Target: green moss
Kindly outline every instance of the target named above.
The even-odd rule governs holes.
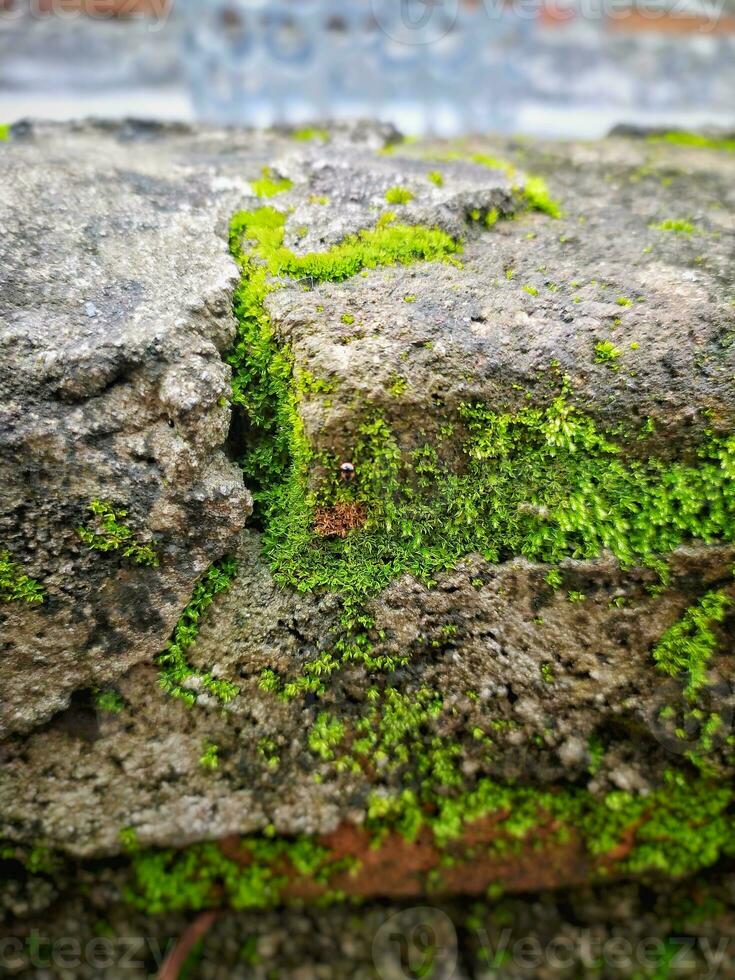
[[[252,212],[240,212],[231,223],[231,241],[248,277],[254,270],[248,263],[253,260],[272,276],[284,276],[314,282],[339,282],[350,278],[363,270],[391,264],[407,264],[417,261],[435,261],[445,259],[461,251],[460,244],[442,231],[421,226],[396,224],[384,216],[376,227],[348,237],[327,251],[298,256],[283,245],[285,222],[285,215],[267,206]]]
[[[384,216],[375,228],[350,236],[326,252],[297,256],[283,245],[285,215],[268,207],[251,212],[240,212],[231,223],[231,248],[244,273],[234,303],[239,328],[235,346],[228,359],[233,368],[233,404],[242,410],[246,424],[248,449],[240,462],[257,501],[266,516],[272,507],[287,504],[295,547],[302,541],[309,508],[305,485],[311,455],[299,416],[290,351],[278,345],[265,306],[265,297],[277,286],[272,277],[288,277],[307,282],[342,281],[368,268],[426,260],[448,260],[460,251],[461,245],[439,230],[393,223]]]
[[[277,769],[280,764],[280,758],[275,741],[269,736],[264,736],[259,739],[257,749],[259,757],[269,769]]]
[[[295,390],[300,395],[308,396],[318,394],[328,394],[334,392],[336,387],[335,382],[316,377],[307,370],[302,370],[297,373],[295,384]]]
[[[122,827],[118,833],[118,839],[125,852],[129,854],[134,854],[140,851],[140,847],[137,832],[134,827]]]
[[[694,225],[690,221],[682,219],[666,219],[658,223],[653,223],[648,226],[652,229],[662,231],[668,231],[676,233],[690,235],[694,233],[696,229]]]
[[[634,832],[632,853],[622,862],[622,870],[637,874],[658,871],[676,878],[713,864],[721,854],[731,852],[731,842],[733,789],[704,781],[688,779],[677,773],[669,773],[663,786],[645,797],[617,791],[598,798],[584,790],[567,789],[546,791],[522,786],[505,786],[481,779],[475,791],[455,799],[438,799],[436,814],[424,819],[441,845],[460,835],[467,823],[489,815],[500,818],[495,825],[499,833],[528,842],[553,820],[557,829],[550,843],[578,832],[591,858],[602,859],[622,843],[627,833]]]
[[[215,771],[219,766],[219,746],[215,743],[211,742],[207,742],[204,746],[202,754],[199,760],[200,767],[209,771]]]
[[[274,840],[255,837],[242,840],[243,858],[241,863],[228,858],[215,843],[196,844],[182,850],[142,851],[133,854],[131,865],[131,883],[126,894],[127,900],[135,907],[151,915],[180,910],[198,910],[211,907],[229,906],[235,909],[261,909],[278,905],[285,883],[304,878],[324,884],[332,874],[346,869],[346,863],[330,858],[329,852],[305,836],[291,840]]]
[[[427,173],[427,179],[437,187],[442,187],[444,183],[444,179],[442,173],[437,170],[433,170]]]
[[[217,678],[206,672],[198,673],[187,661],[187,652],[196,639],[203,616],[217,594],[227,588],[237,572],[235,560],[226,559],[213,565],[196,585],[191,599],[183,611],[167,647],[155,660],[160,669],[159,681],[165,691],[191,705],[197,701],[197,688],[209,693],[222,702],[227,704],[239,691],[234,684]]]
[[[671,131],[660,134],[652,134],[647,139],[652,142],[662,142],[677,145],[706,149],[711,149],[729,152],[735,152],[735,139],[727,138],[710,137],[697,133],[681,131]]]
[[[12,560],[9,551],[0,551],[0,602],[22,601],[31,604],[43,602],[44,598],[42,589],[38,582],[24,573],[20,565]]]
[[[525,180],[521,193],[525,200],[529,209],[545,213],[555,219],[561,218],[562,212],[559,203],[551,197],[547,184],[541,177],[529,176]]]
[[[388,189],[385,194],[385,199],[388,203],[395,204],[406,204],[413,200],[415,196],[414,193],[407,188],[399,186],[395,186]]]
[[[264,167],[262,170],[262,177],[251,182],[251,186],[254,194],[259,197],[264,198],[270,198],[292,189],[293,183],[289,178],[274,178],[270,168]]]
[[[406,378],[396,373],[393,373],[388,380],[388,389],[394,397],[401,397],[407,390],[408,386],[408,382]]]
[[[617,368],[617,361],[621,355],[621,351],[611,342],[607,340],[599,342],[595,346],[595,362],[605,364],[612,368]]]
[[[593,734],[588,741],[587,749],[588,761],[588,771],[593,777],[599,770],[605,755],[605,747],[598,737]]]
[[[435,155],[433,153],[430,158],[439,161],[449,162],[460,161],[471,162],[489,169],[499,171],[509,176],[515,175],[515,166],[507,160],[484,153],[478,152],[469,152],[457,150],[452,150]]]
[[[369,516],[366,528],[338,541],[317,539],[311,531],[310,504],[302,491],[298,516],[292,504],[293,483],[266,491],[269,508],[265,525],[266,549],[278,580],[301,589],[335,591],[342,595],[348,627],[362,629],[369,622],[360,611],[365,600],[406,570],[427,581],[468,553],[478,552],[493,562],[519,555],[554,565],[566,557],[593,558],[609,548],[623,564],[646,564],[661,570],[660,557],[692,537],[710,542],[735,538],[735,439],[708,439],[691,463],[631,460],[563,395],[546,407],[527,408],[512,414],[495,413],[483,406],[465,406],[461,413],[466,432],[461,473],[446,470],[431,447],[403,455],[385,421],[377,415],[361,426],[353,459],[361,478],[354,488],[323,491],[353,497],[365,505]],[[334,651],[305,666],[304,689],[319,690],[321,681],[342,663],[356,659],[372,669],[392,669],[392,658],[371,658],[365,636],[342,639]]]
[[[133,857],[133,883],[125,896],[133,906],[152,915],[179,910],[198,910],[220,904],[224,899],[236,909],[262,908],[277,902],[284,881],[269,868],[259,863],[242,868],[224,856],[215,843],[204,843],[179,851],[143,852]]]
[[[316,127],[303,127],[293,132],[292,137],[297,140],[307,142],[317,140],[324,142],[328,142],[330,138],[330,134],[327,129]]]
[[[314,725],[309,733],[308,742],[310,750],[324,760],[331,760],[334,755],[334,750],[344,737],[344,726],[341,721],[332,717],[326,712],[322,712],[318,716]]]
[[[539,292],[537,288],[532,285],[528,284],[523,284],[522,288],[525,292],[532,296],[538,296]]]
[[[159,559],[150,545],[140,542],[135,533],[124,520],[128,513],[123,509],[114,509],[109,503],[94,499],[87,508],[92,516],[87,526],[81,526],[76,529],[80,538],[91,549],[103,552],[120,552],[123,558],[130,558],[135,564],[156,567]]]
[[[562,217],[562,211],[559,202],[552,198],[548,186],[543,178],[533,175],[525,176],[523,185],[514,186],[513,190],[517,201],[521,206],[522,210],[543,212],[556,220]],[[434,158],[448,161],[461,160],[471,162],[488,168],[492,170],[500,171],[512,178],[515,174],[515,168],[513,164],[502,159],[483,153],[469,153],[458,151],[452,151]]]
[[[616,872],[639,875],[658,874],[679,878],[712,865],[721,856],[733,853],[733,788],[669,772],[662,786],[644,797],[617,790],[598,797],[574,786],[546,791],[480,779],[473,791],[435,796],[430,808],[422,804],[415,792],[405,789],[393,795],[374,795],[369,802],[368,822],[378,846],[386,829],[396,829],[411,841],[425,827],[451,866],[452,845],[476,820],[491,818],[494,831],[494,854],[513,854],[521,848],[543,851],[573,837],[580,837],[592,865],[591,879],[604,880],[608,857],[632,838],[632,848],[626,858],[616,860]],[[335,860],[326,849],[305,837],[292,840],[257,837],[242,840],[244,859],[241,863],[226,857],[215,843],[196,844],[181,851],[134,851],[131,856],[131,884],[126,894],[129,902],[149,915],[227,905],[237,909],[270,907],[279,903],[286,884],[298,883],[298,877],[327,886],[334,875],[349,869],[351,861]]]
[[[8,141],[10,137],[10,126],[7,124],[0,124],[0,142]]]
[[[712,591],[705,594],[696,605],[687,609],[681,619],[666,631],[652,652],[653,658],[660,670],[672,677],[687,677],[685,696],[691,700],[696,700],[699,692],[706,684],[708,667],[718,642],[713,626],[723,621],[729,608],[733,605],[733,600],[722,591]]]
[[[101,711],[114,714],[120,713],[125,706],[125,702],[118,692],[111,688],[103,690],[97,690],[94,695],[94,700],[96,708]]]
[[[332,648],[306,664],[301,677],[283,681],[271,671],[263,672],[262,688],[292,697],[302,691],[320,692],[329,676],[344,663],[359,662],[371,670],[394,670],[402,657],[373,654],[364,602],[405,571],[427,580],[473,551],[497,562],[519,555],[554,565],[566,557],[593,558],[609,548],[624,565],[645,564],[663,571],[660,557],[690,538],[732,540],[735,536],[735,439],[709,437],[689,461],[629,460],[623,449],[575,404],[567,388],[549,403],[500,414],[482,405],[465,405],[449,424],[458,426],[459,465],[446,468],[434,444],[403,451],[385,419],[368,404],[357,427],[353,457],[359,478],[348,486],[337,480],[338,461],[320,458],[330,476],[318,487],[308,486],[313,457],[300,420],[290,352],[277,343],[264,303],[278,276],[313,282],[345,279],[367,268],[398,262],[453,258],[460,244],[435,230],[382,222],[323,253],[296,256],[283,245],[285,216],[269,207],[237,215],[232,224],[232,247],[244,273],[235,304],[239,325],[237,344],[229,359],[233,367],[233,403],[242,409],[247,432],[241,464],[256,498],[266,551],[277,580],[300,590],[334,591],[342,597],[344,634]],[[341,539],[317,538],[312,529],[314,506],[343,500],[361,502],[368,516],[365,527]]]

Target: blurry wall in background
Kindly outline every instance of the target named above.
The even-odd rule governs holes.
[[[619,122],[670,126],[735,125],[735,0],[305,0],[140,0],[0,0],[0,120],[9,121],[29,112],[35,115],[129,114],[188,119],[192,114],[216,122],[256,125],[372,115],[395,123],[406,132],[448,134],[493,130],[555,135],[595,136]]]

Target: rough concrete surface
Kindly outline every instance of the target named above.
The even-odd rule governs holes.
[[[654,421],[646,439],[628,447],[631,455],[691,460],[706,433],[731,434],[735,415],[735,155],[620,136],[589,145],[492,141],[382,148],[396,137],[386,128],[363,126],[304,143],[287,134],[87,123],[71,126],[21,125],[0,148],[0,384],[2,388],[0,549],[41,585],[44,603],[4,603],[0,611],[0,836],[15,846],[43,846],[81,864],[99,908],[120,898],[105,863],[124,859],[123,836],[134,832],[137,847],[181,847],[211,839],[231,848],[239,835],[310,836],[337,852],[358,853],[366,866],[340,889],[369,897],[421,897],[435,862],[394,838],[374,859],[362,835],[372,798],[399,793],[402,774],[380,763],[337,767],[309,742],[323,712],[338,718],[351,740],[375,677],[357,662],[339,668],[323,692],[284,700],[263,687],[263,670],[292,679],[340,639],[340,596],[296,591],[278,582],[263,554],[263,527],[239,467],[239,430],[231,425],[227,355],[236,331],[231,301],[239,272],[228,251],[227,226],[233,212],[272,203],[287,214],[286,245],[299,254],[327,249],[394,210],[402,223],[431,225],[465,241],[461,265],[430,263],[374,269],[341,283],[307,284],[284,280],[266,299],[276,340],[292,353],[295,373],[327,382],[296,404],[314,450],[349,460],[366,405],[380,412],[405,450],[432,436],[462,403],[480,401],[507,412],[546,394],[563,373],[580,404],[603,428]],[[624,568],[610,555],[561,562],[556,589],[546,580],[551,568],[519,557],[495,564],[471,554],[429,584],[404,573],[369,602],[371,654],[400,661],[381,687],[420,701],[422,690],[440,691],[443,711],[424,726],[423,737],[455,746],[466,785],[484,777],[548,788],[571,785],[592,795],[653,792],[670,766],[692,774],[702,732],[676,731],[686,707],[679,682],[656,671],[650,653],[665,632],[710,590],[735,601],[732,543],[690,540],[673,551],[663,586],[652,568]],[[188,657],[193,670],[237,685],[237,694],[225,705],[189,681],[198,699],[192,707],[162,690],[155,661],[203,573],[226,554],[238,558],[239,573],[206,613]],[[447,872],[448,890],[483,895],[495,872],[510,892],[584,885],[590,867],[575,838],[542,863],[532,851]],[[717,627],[701,718],[716,712],[722,725],[709,760],[723,785],[733,777],[732,606]],[[93,500],[121,509],[138,545],[152,547],[158,564],[144,567],[118,550],[94,551],[79,537]],[[3,907],[10,919],[48,913],[65,888],[51,876],[27,893],[11,881]],[[284,977],[374,976],[363,949],[367,912],[344,973],[329,965],[299,968],[279,952]],[[564,210],[560,220],[521,207],[524,171],[543,175]],[[271,202],[259,200],[252,187],[264,168],[294,185]],[[311,927],[292,912],[294,931],[344,929],[338,911]],[[621,352],[613,370],[594,355],[603,340]],[[681,234],[651,227],[668,219],[689,220],[694,230]],[[200,976],[240,975],[234,967],[212,966],[205,951]],[[385,192],[400,184],[415,195],[407,204],[390,205]],[[472,952],[457,976],[486,977]],[[512,161],[514,169],[471,162],[477,153]],[[501,219],[488,230],[471,216],[494,209]],[[526,929],[549,932],[536,904]],[[244,928],[221,922],[224,949]],[[569,920],[567,898],[560,898],[553,929]],[[115,692],[116,711],[100,707],[99,690]],[[601,919],[615,932],[613,891]],[[627,892],[629,914],[646,899]],[[493,838],[487,826],[476,831],[483,845]],[[214,744],[216,765],[201,762]]]

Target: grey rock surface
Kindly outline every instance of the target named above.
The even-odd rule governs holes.
[[[299,402],[306,432],[316,448],[349,458],[364,405],[377,407],[408,448],[462,401],[481,399],[502,410],[549,390],[549,365],[556,360],[586,409],[606,426],[654,418],[655,432],[631,451],[683,457],[709,429],[730,433],[735,415],[734,156],[618,139],[595,144],[469,143],[452,153],[506,156],[546,177],[565,217],[519,211],[512,189],[523,175],[445,157],[445,145],[376,154],[391,133],[373,128],[337,131],[329,144],[298,144],[287,135],[85,125],[69,128],[35,127],[0,148],[5,181],[0,189],[3,353],[3,546],[46,590],[43,606],[2,608],[1,703],[4,727],[22,732],[1,744],[0,838],[46,842],[82,859],[120,853],[120,830],[133,827],[141,845],[173,845],[272,828],[279,834],[322,833],[365,819],[369,794],[396,790],[394,775],[337,770],[312,752],[307,736],[322,710],[336,715],[349,731],[375,678],[354,663],[335,674],[325,695],[284,701],[260,686],[264,668],[290,678],[334,642],[340,612],[337,597],[295,593],[276,583],[262,555],[262,532],[243,527],[250,511],[249,493],[230,458],[227,350],[235,330],[229,307],[237,273],[227,251],[227,220],[236,209],[261,206],[249,183],[266,167],[294,183],[276,202],[288,214],[286,243],[297,252],[322,250],[389,211],[466,236],[463,268],[434,264],[382,269],[310,290],[288,282],[267,299],[277,337],[292,349],[296,368],[334,385]],[[426,686],[441,692],[445,710],[428,731],[461,746],[463,774],[580,783],[595,793],[615,788],[644,792],[691,748],[660,723],[659,709],[681,695],[651,664],[650,649],[688,606],[714,587],[733,597],[733,547],[692,542],[673,553],[667,588],[652,596],[653,572],[622,568],[609,556],[563,564],[561,591],[546,584],[547,567],[518,559],[495,565],[471,555],[430,588],[405,575],[372,601],[374,653],[408,657],[389,682],[410,697]],[[198,579],[214,559],[236,551],[240,574],[210,609],[190,656],[193,668],[236,683],[240,693],[225,707],[203,694],[192,709],[161,691],[154,662]],[[107,499],[126,509],[130,526],[161,556],[158,568],[143,568],[84,547],[76,532],[91,499]],[[734,709],[727,647],[712,665],[711,707],[729,726]],[[607,339],[623,351],[618,371],[595,362],[595,345]],[[487,231],[467,222],[468,212],[496,207],[507,217]],[[93,689],[111,684],[124,702],[118,714],[100,710]],[[668,218],[692,220],[698,233],[680,236],[649,227]],[[414,191],[412,202],[392,208],[384,193],[397,183]],[[209,744],[219,747],[216,770],[200,763]],[[718,746],[715,763],[730,776],[733,759]],[[396,373],[406,382],[400,399],[392,390]],[[441,188],[427,178],[435,168],[444,174]],[[732,637],[732,615],[720,633]]]
[[[516,221],[499,221],[489,233],[466,228],[463,266],[419,263],[406,269],[386,268],[336,284],[327,282],[306,293],[296,283],[271,294],[268,302],[280,337],[292,347],[297,367],[332,383],[335,391],[311,397],[302,409],[307,433],[318,448],[350,456],[360,415],[355,406],[376,406],[408,449],[462,402],[479,400],[500,409],[517,410],[527,392],[538,398],[549,385],[549,365],[556,362],[580,400],[606,427],[654,419],[657,431],[641,450],[667,456],[695,442],[709,426],[731,432],[735,411],[735,355],[732,269],[735,264],[733,154],[702,153],[683,148],[622,139],[588,144],[464,143],[459,153],[469,159],[478,152],[515,161],[530,172],[544,174],[565,212],[562,222],[537,213]],[[474,208],[504,206],[503,193],[515,180],[503,179],[494,194],[481,181],[504,176],[486,167],[446,161],[446,144],[402,148],[444,176],[444,187],[436,188],[410,164],[403,164],[401,183],[416,194],[411,204],[395,207],[382,202],[382,210],[395,210],[400,221],[427,220],[456,235],[457,221]],[[291,227],[309,226],[305,241],[291,240],[296,250],[335,240],[345,228],[319,220],[319,207],[297,208]],[[608,340],[621,351],[618,372],[595,360],[595,345]],[[310,168],[318,193],[333,194],[335,165]],[[653,226],[672,219],[691,221],[695,234],[662,231]],[[391,390],[397,376],[405,380],[399,397]],[[355,318],[348,328],[342,320],[344,314]]]
[[[247,531],[237,553],[242,573],[210,610],[192,654],[192,665],[237,683],[240,693],[224,710],[214,699],[200,698],[194,710],[160,691],[151,665],[139,665],[116,683],[125,705],[120,713],[101,712],[87,696],[39,731],[6,744],[0,778],[0,836],[23,841],[37,835],[81,859],[119,852],[121,829],[134,827],[140,846],[182,846],[203,839],[261,832],[271,825],[280,835],[331,833],[344,821],[363,824],[372,793],[397,791],[401,773],[339,772],[309,749],[307,735],[323,710],[342,720],[348,734],[361,715],[365,691],[377,678],[356,665],[333,677],[325,697],[282,701],[259,687],[260,672],[268,667],[293,678],[338,636],[333,600],[296,596],[274,584],[258,552],[258,534]],[[539,785],[575,780],[597,793],[618,789],[647,793],[663,771],[696,749],[701,732],[692,728],[685,739],[674,734],[685,706],[678,683],[654,671],[649,653],[663,632],[706,590],[723,586],[735,601],[731,572],[735,548],[684,548],[673,554],[670,588],[653,598],[647,589],[656,581],[651,571],[623,572],[613,559],[563,563],[564,587],[555,592],[544,582],[548,567],[517,560],[496,566],[472,557],[429,589],[406,575],[373,602],[375,655],[408,656],[408,664],[396,672],[392,684],[413,698],[422,688],[441,692],[445,709],[426,734],[447,737],[461,747],[464,775],[489,774],[499,779],[527,779]],[[735,711],[727,649],[715,660],[707,706],[723,718],[723,734],[729,733]],[[218,768],[212,773],[199,762],[207,744],[218,745]],[[674,718],[663,722],[658,715],[667,704],[678,709]],[[567,590],[585,591],[584,602],[570,603]],[[473,738],[474,730],[489,734],[491,745]],[[589,747],[596,742],[605,750],[595,761]],[[725,773],[733,770],[720,752],[717,758]]]
[[[0,731],[31,726],[65,705],[76,688],[103,683],[161,650],[200,573],[231,548],[252,506],[241,476],[222,450],[229,426],[229,370],[221,358],[235,332],[230,299],[237,273],[227,251],[226,222],[237,197],[230,184],[218,188],[217,177],[191,135],[157,139],[155,128],[36,127],[1,146],[3,180],[0,190],[0,325],[2,413],[0,541],[24,571],[42,582],[47,601],[35,607],[17,603],[3,607]],[[159,555],[158,568],[142,568],[112,552],[89,551],[75,529],[87,523],[93,499],[127,511],[126,523]]]
[[[0,732],[33,725],[65,705],[76,688],[101,684],[161,651],[197,579],[215,559],[229,552],[251,509],[240,474],[222,451],[230,425],[229,369],[222,360],[235,335],[230,303],[238,272],[228,253],[227,225],[236,209],[258,204],[249,183],[283,156],[282,172],[299,171],[315,156],[282,134],[242,134],[133,123],[123,125],[17,126],[12,141],[2,146],[3,162],[0,326],[2,330],[2,505],[0,524],[3,546],[26,573],[43,582],[48,597],[45,605],[4,609]],[[338,157],[322,148],[321,166],[343,157],[333,180],[352,201],[339,221],[315,225],[323,242],[375,221],[374,204],[401,176],[401,164],[388,159],[366,164],[392,131],[368,126],[336,133]],[[94,499],[127,511],[127,524],[160,555],[158,569],[136,569],[113,553],[89,553],[76,533]],[[451,200],[444,221],[458,230],[467,201],[494,200],[508,181],[490,179],[476,169]],[[311,194],[308,171],[295,188],[305,210]]]

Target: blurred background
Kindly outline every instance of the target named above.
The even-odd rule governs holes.
[[[370,116],[392,122],[407,134],[449,135],[491,131],[562,137],[595,137],[622,123],[671,128],[735,127],[735,0],[0,0],[0,122],[7,123],[29,116],[60,119],[92,115],[110,117],[132,116],[173,120],[199,119],[230,124],[265,125]]]

